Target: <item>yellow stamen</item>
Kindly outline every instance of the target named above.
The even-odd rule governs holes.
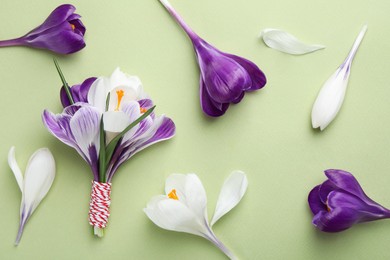
[[[116,105],[115,111],[119,111],[119,106],[120,108],[121,101],[124,95],[124,91],[122,90],[117,90],[116,92],[118,100],[117,107]]]
[[[140,112],[143,113],[147,112],[147,109],[142,107],[140,107]]]
[[[170,193],[169,192],[168,196],[170,199],[179,200],[178,195],[177,197],[176,190],[174,189],[172,189]]]
[[[328,205],[328,201],[326,201],[326,207],[328,212],[332,211],[331,210]]]
[[[75,30],[75,25],[70,23],[70,25],[73,31]]]

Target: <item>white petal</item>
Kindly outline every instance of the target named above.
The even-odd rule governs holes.
[[[313,106],[312,113],[312,125],[314,129],[320,127],[321,130],[324,130],[336,116],[340,109],[342,105],[344,98],[349,77],[349,70],[347,71],[344,69],[338,69],[325,83],[321,89],[319,93]]]
[[[109,78],[105,77],[98,77],[92,84],[88,93],[88,103],[95,107],[97,107],[101,112],[105,111],[106,106],[106,102],[107,96],[111,89],[110,88],[110,82]]]
[[[316,51],[326,47],[322,45],[314,45],[306,44],[300,41],[292,35],[284,31],[276,29],[266,29],[262,31],[261,36],[265,44],[269,47],[286,53],[298,55],[304,54]]]
[[[244,195],[247,189],[248,183],[247,177],[244,172],[240,171],[234,171],[225,181],[220,192],[218,200],[213,218],[211,222],[211,227],[215,223],[224,215],[237,205],[240,201]]]
[[[26,168],[24,185],[23,202],[22,202],[30,212],[30,216],[35,209],[48,192],[53,182],[55,175],[55,162],[50,150],[46,148],[43,148],[36,151],[31,157]]]
[[[127,87],[134,90],[135,96],[133,100],[138,100],[143,98],[147,96],[143,91],[142,83],[141,83],[140,79],[136,76],[131,76],[122,72],[119,68],[116,68],[114,72],[112,74],[110,78],[111,91],[112,89],[119,87]]]
[[[174,188],[178,196],[179,200],[183,203],[201,219],[205,219],[208,224],[207,209],[207,200],[206,193],[202,184],[200,180],[196,174],[172,174],[166,179],[165,190],[166,194],[169,194]]]
[[[181,202],[177,200],[167,198],[167,196],[159,195],[151,199],[144,211],[149,218],[158,226],[161,228],[173,231],[190,233],[196,235],[203,236],[202,234],[206,233],[207,228],[193,211],[186,207],[186,205]]]
[[[15,158],[15,148],[16,147],[12,146],[9,151],[8,156],[8,162],[9,166],[13,172],[19,187],[22,193],[23,193],[23,176],[21,171],[19,167]]]
[[[367,30],[367,25],[365,25],[360,32],[354,43],[352,48],[344,62],[340,66],[337,70],[325,83],[321,89],[319,93],[313,106],[312,113],[312,124],[313,128],[318,128],[319,126],[321,131],[325,129],[333,120],[337,115],[343,103],[344,98],[349,78],[352,62],[354,58],[358,48]]]

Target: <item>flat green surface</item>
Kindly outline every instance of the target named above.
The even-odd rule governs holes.
[[[390,259],[390,224],[387,220],[358,225],[340,234],[324,234],[313,228],[306,197],[311,188],[325,179],[322,172],[328,168],[340,168],[353,172],[369,196],[390,208],[390,134],[389,100],[390,20],[388,15],[390,1],[316,0],[235,1],[231,0],[170,0],[188,24],[205,39],[222,50],[243,56],[255,62],[268,76],[268,84],[264,89],[247,95],[239,105],[232,106],[222,118],[210,119],[203,115],[199,106],[198,87],[199,73],[190,42],[157,0],[72,1],[87,27],[86,48],[75,55],[57,57],[70,84],[78,83],[90,76],[109,75],[119,65],[123,71],[140,77],[146,90],[157,104],[156,113],[169,115],[177,125],[177,137],[142,151],[121,168],[113,180],[112,204],[110,221],[104,239],[93,238],[87,219],[91,174],[88,167],[75,151],[56,140],[44,128],[40,117],[44,108],[60,113],[61,109],[58,95],[60,83],[52,61],[53,54],[45,51],[17,47],[0,49],[1,107],[0,190],[0,259],[225,259],[224,255],[206,240],[190,235],[162,230],[149,221],[142,210],[151,196],[163,193],[165,178],[172,173],[198,173],[207,192],[211,217],[223,179],[234,169],[241,169],[248,174],[249,189],[241,204],[214,226],[215,234],[242,259]],[[51,190],[27,224],[19,247],[13,246],[18,226],[21,194],[7,163],[7,152],[12,145],[16,145],[16,156],[23,169],[31,153],[40,147],[49,146],[57,161],[57,175]],[[310,115],[312,105],[321,86],[343,60],[364,23],[368,23],[368,31],[354,62],[344,105],[335,121],[323,132],[311,130]],[[38,25],[61,1],[46,0],[28,1],[2,0],[0,11],[0,39],[18,37]],[[267,48],[258,38],[260,31],[268,27],[284,29],[306,42],[326,45],[327,49],[303,56],[292,56]]]

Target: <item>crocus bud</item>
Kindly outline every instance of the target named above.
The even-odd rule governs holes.
[[[80,15],[74,13],[76,8],[72,5],[68,4],[64,4],[56,8],[43,23],[43,24],[37,27],[23,36],[19,38],[8,40],[0,41],[0,47],[15,46],[26,46],[35,48],[46,49],[61,54],[70,54],[79,51],[85,47],[84,36],[86,30],[80,19]]]
[[[308,197],[308,202],[311,210],[314,215],[312,222],[315,227],[324,232],[339,232],[347,229],[358,223],[365,222],[387,218],[390,218],[390,211],[377,203],[371,199],[366,195],[356,179],[351,173],[341,170],[330,169],[325,171],[328,180],[317,186],[312,189]]]
[[[263,72],[252,62],[246,59],[230,54],[222,52],[209,44],[201,38],[195,33],[190,28],[173,8],[170,4],[168,0],[159,0],[187,34],[191,40],[195,50],[200,70],[200,98],[202,110],[209,116],[216,117],[223,115],[226,111],[231,103],[239,103],[244,96],[246,91],[253,91],[262,88],[266,83],[266,78]]]

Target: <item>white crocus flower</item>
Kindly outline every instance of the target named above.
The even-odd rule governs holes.
[[[213,220],[209,223],[207,211],[207,199],[205,190],[200,180],[196,174],[173,174],[168,177],[166,181],[165,190],[166,195],[159,195],[152,198],[147,205],[144,211],[149,218],[158,226],[164,229],[173,231],[190,233],[196,235],[201,236],[209,240],[231,259],[237,259],[231,251],[217,238],[212,230],[211,226],[224,215],[237,205],[245,193],[248,185],[246,174],[240,171],[234,171],[226,180],[221,190],[214,215]]]
[[[8,156],[8,163],[15,176],[17,182],[22,194],[22,198],[20,210],[20,224],[18,234],[15,242],[15,246],[19,244],[25,225],[29,218],[42,200],[46,195],[52,185],[55,175],[55,161],[50,151],[46,148],[42,148],[36,151],[30,158],[25,171],[24,178],[15,158],[15,147],[11,147]]]
[[[88,95],[88,103],[97,108],[103,113],[104,130],[106,131],[107,139],[107,143],[126,128],[132,122],[130,117],[127,112],[129,106],[134,106],[134,101],[138,101],[142,99],[147,98],[147,94],[143,90],[142,84],[140,80],[137,76],[131,76],[124,73],[118,68],[116,68],[110,77],[98,77],[91,86]],[[106,104],[108,94],[110,94],[108,105]],[[140,112],[146,112],[142,107]]]
[[[367,29],[367,24],[362,29],[355,42],[350,52],[344,62],[340,66],[334,74],[327,80],[321,89],[313,106],[312,113],[312,125],[314,129],[319,127],[321,131],[325,129],[333,120],[336,116],[342,106],[350,74],[351,65],[356,53],[359,46],[365,34]]]

